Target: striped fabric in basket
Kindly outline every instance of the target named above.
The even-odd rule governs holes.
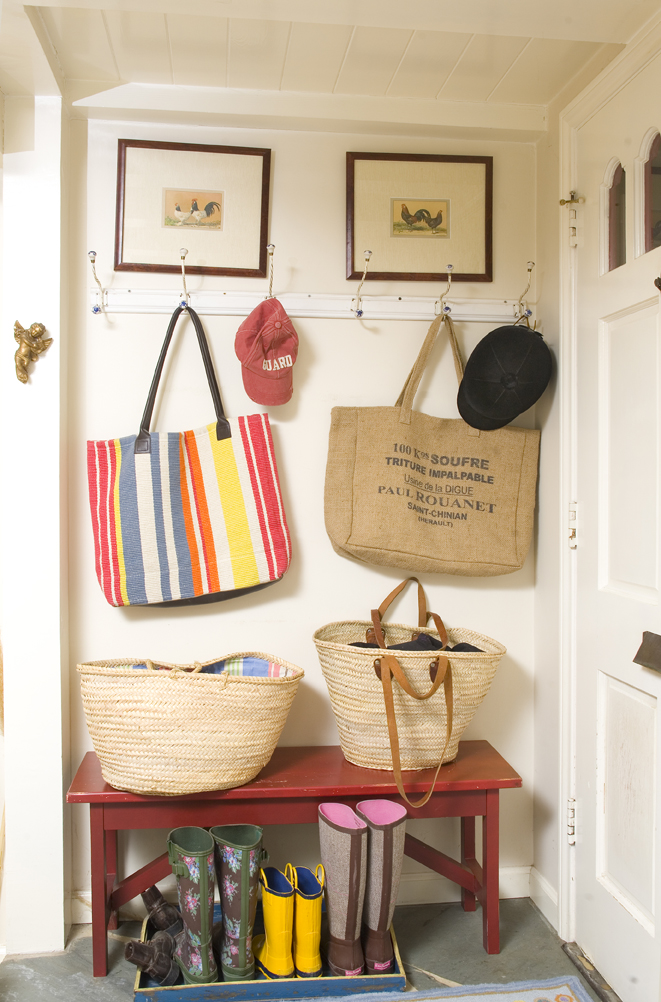
[[[294,676],[297,669],[283,665],[278,662],[266,660],[262,658],[251,656],[239,656],[205,664],[203,666],[195,665],[184,668],[177,666],[177,670],[182,670],[194,673],[198,668],[200,674],[213,674],[218,675],[224,672],[235,677],[278,678],[288,678]],[[172,671],[172,665],[162,665],[156,662],[150,662],[149,667],[145,661],[130,665],[131,669],[147,671],[150,666],[156,671]]]
[[[113,440],[88,442],[88,482],[95,547],[97,577],[107,600],[113,606],[149,604],[193,598],[277,581],[290,566],[291,544],[284,511],[267,414],[256,414],[231,420],[231,438],[216,440],[216,424],[181,433],[151,433],[151,453],[134,454],[135,435]]]

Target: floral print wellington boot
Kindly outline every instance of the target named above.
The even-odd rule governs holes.
[[[218,971],[212,949],[212,931],[215,881],[214,862],[214,840],[206,830],[198,827],[181,827],[171,831],[168,838],[169,861],[177,880],[179,905],[184,923],[184,931],[177,939],[177,945],[174,958],[182,972],[185,982],[191,984],[204,984],[218,981]]]
[[[252,937],[257,901],[257,890],[260,867],[267,855],[262,848],[262,829],[253,825],[237,824],[212,827],[210,831],[215,843],[215,865],[223,916],[222,938],[220,942],[220,959],[224,981],[254,979],[254,960],[252,946]]]

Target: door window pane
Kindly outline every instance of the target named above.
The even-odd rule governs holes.
[[[625,187],[627,174],[619,163],[615,170],[609,194],[609,271],[623,265],[626,261],[626,194]]]
[[[649,157],[645,165],[645,251],[647,252],[661,245],[661,136],[657,134],[650,149]]]

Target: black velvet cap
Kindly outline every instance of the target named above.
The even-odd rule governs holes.
[[[462,418],[470,425],[481,430],[494,430],[504,426],[535,403],[543,393],[551,377],[552,365],[551,352],[541,336],[525,326],[513,325],[494,329],[480,341],[468,359],[457,399],[457,405]]]

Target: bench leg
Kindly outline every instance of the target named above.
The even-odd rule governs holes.
[[[92,926],[93,964],[93,977],[105,977],[108,971],[107,930],[110,914],[107,890],[106,869],[106,839],[104,827],[104,813],[102,804],[90,804],[91,860]]]
[[[470,866],[471,862],[475,861],[475,818],[472,816],[461,818],[461,860],[464,865]],[[468,890],[462,888],[461,894],[462,906],[465,911],[476,911],[476,899],[475,894]]]
[[[118,834],[116,830],[106,831],[106,893],[108,902],[111,902],[111,897],[113,890],[117,883],[117,840]],[[118,912],[111,907],[108,924],[108,930],[114,930],[118,928]]]
[[[483,884],[481,897],[483,912],[483,941],[485,950],[489,954],[500,953],[499,932],[499,790],[486,790],[486,815],[483,819]]]

